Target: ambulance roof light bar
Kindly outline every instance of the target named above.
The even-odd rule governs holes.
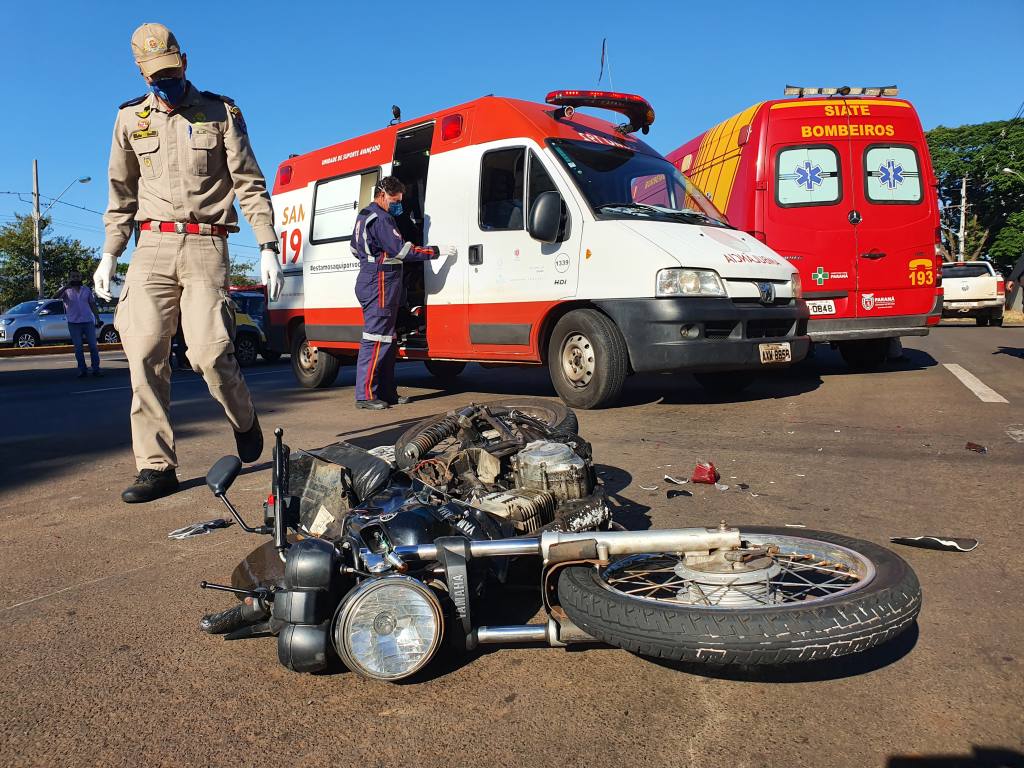
[[[810,96],[886,96],[894,97],[899,95],[899,90],[897,86],[867,87],[852,87],[848,86],[811,88],[786,85],[784,91],[784,96],[795,96],[799,97]]]
[[[654,121],[655,115],[653,108],[643,97],[633,94],[614,92],[583,90],[557,90],[549,93],[544,101],[549,104],[576,109],[583,106],[606,109],[618,112],[628,118],[629,122],[616,127],[622,133],[632,133],[639,130],[646,135]],[[566,112],[565,117],[571,117],[571,112]]]

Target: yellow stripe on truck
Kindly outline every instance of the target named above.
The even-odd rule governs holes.
[[[708,196],[720,210],[725,211],[731,197],[737,175],[742,149],[737,143],[737,138],[741,130],[750,124],[763,102],[754,105],[709,129],[704,136],[689,174],[691,181]]]

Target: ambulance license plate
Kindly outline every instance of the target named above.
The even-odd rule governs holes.
[[[792,356],[791,345],[787,342],[781,343],[765,343],[759,345],[760,359],[762,364],[773,364],[791,362]]]
[[[810,315],[822,315],[835,314],[835,305],[833,300],[808,300],[807,303]]]

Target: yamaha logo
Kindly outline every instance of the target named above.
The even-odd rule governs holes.
[[[756,285],[758,289],[760,297],[760,302],[765,305],[773,304],[776,296],[774,283],[768,282],[757,282]]]

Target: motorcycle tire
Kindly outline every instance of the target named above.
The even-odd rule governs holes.
[[[921,608],[921,591],[916,575],[901,557],[881,546],[829,532],[766,527],[741,527],[741,539],[752,537],[753,543],[784,542],[783,553],[790,542],[796,551],[842,551],[829,548],[835,544],[858,556],[871,577],[849,590],[814,599],[751,607],[700,606],[674,599],[638,597],[635,585],[630,595],[616,589],[614,573],[626,573],[618,579],[634,579],[638,570],[625,570],[622,562],[643,563],[642,558],[650,558],[649,573],[655,574],[658,555],[635,556],[615,561],[602,569],[584,565],[566,567],[559,575],[558,596],[563,610],[578,627],[599,640],[643,656],[718,665],[778,665],[824,659],[863,651],[888,641],[912,626]]]

